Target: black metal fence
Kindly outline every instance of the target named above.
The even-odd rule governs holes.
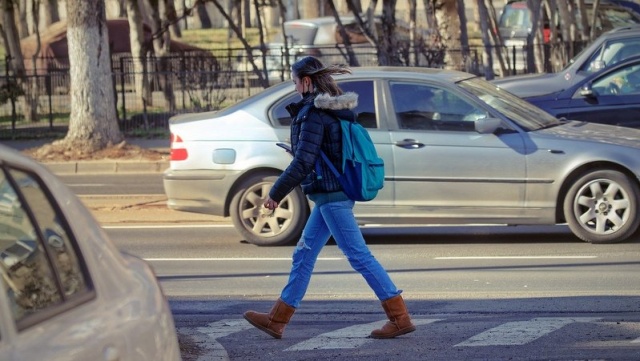
[[[288,79],[288,66],[300,57],[308,55],[317,56],[326,63],[348,63],[346,49],[335,47],[317,48],[291,48],[287,57],[282,49],[255,50],[252,54],[255,66],[250,61],[248,54],[242,49],[227,49],[195,54],[182,53],[160,58],[148,58],[143,62],[129,56],[116,55],[112,56],[112,72],[116,105],[120,128],[127,136],[165,136],[168,129],[168,118],[179,113],[215,110],[234,103],[260,91],[268,86]],[[18,79],[9,72],[6,62],[0,78],[0,139],[8,139],[64,136],[67,130],[70,111],[70,80],[67,60],[42,58],[28,72],[26,84],[19,85]],[[485,73],[482,67],[482,48],[472,48],[467,51],[436,49],[407,49],[398,53],[395,61],[401,64],[455,69],[481,75]],[[354,47],[358,66],[378,66],[378,55],[374,47]],[[511,74],[525,72],[526,48],[507,49],[513,54],[509,63]],[[32,90],[31,103],[27,101],[23,90],[27,87]]]

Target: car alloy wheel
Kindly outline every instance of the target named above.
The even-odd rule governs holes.
[[[613,243],[622,242],[633,234],[638,228],[640,221],[638,214],[638,209],[640,202],[640,187],[623,173],[613,170],[600,170],[587,173],[578,179],[570,188],[565,199],[564,206],[565,217],[570,228],[576,236],[583,240],[593,243]]]
[[[259,174],[254,174],[245,179],[236,190],[232,199],[230,207],[230,213],[234,226],[248,242],[261,246],[277,246],[295,243],[299,238],[309,215],[309,208],[306,198],[300,189],[296,188],[283,199],[273,213],[267,214],[261,212],[269,192],[278,176]]]

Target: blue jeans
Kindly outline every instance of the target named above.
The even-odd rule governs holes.
[[[292,267],[288,282],[281,294],[281,299],[290,306],[297,308],[306,292],[316,260],[322,249],[332,234],[338,246],[347,258],[353,268],[363,276],[376,295],[378,299],[382,301],[398,295],[403,291],[397,289],[386,271],[371,253],[355,220],[352,209],[354,205],[354,201],[349,200],[345,201],[331,202],[314,207],[302,233],[301,238],[294,251]]]

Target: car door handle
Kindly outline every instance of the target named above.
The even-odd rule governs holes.
[[[399,141],[395,143],[395,145],[406,149],[418,149],[426,146],[422,143],[414,139],[404,139],[401,141]]]

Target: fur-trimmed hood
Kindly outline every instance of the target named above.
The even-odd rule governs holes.
[[[332,96],[326,93],[323,93],[316,96],[314,100],[314,104],[316,108],[328,110],[355,109],[358,103],[358,94],[351,92],[347,92],[337,96]]]

